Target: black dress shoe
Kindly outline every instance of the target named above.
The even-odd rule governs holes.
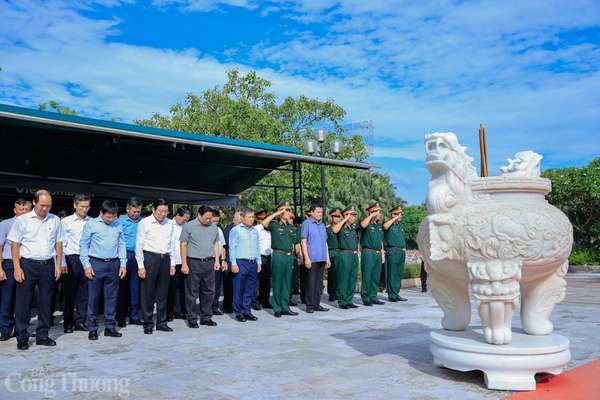
[[[252,308],[257,311],[262,310],[262,305],[260,303],[256,303],[252,305]]]
[[[144,334],[152,334],[153,332],[153,328],[151,327],[144,327]]]
[[[353,303],[349,304],[348,303],[348,308],[353,308],[351,309],[359,308],[359,306]]]
[[[130,320],[129,324],[132,325],[138,325],[140,326],[144,324],[139,320]]]
[[[427,287],[423,288],[422,287],[421,292],[427,292],[427,288],[425,288]]]
[[[388,300],[391,302],[397,302],[400,300],[393,298],[389,298]]]
[[[332,295],[331,296],[330,294],[329,299],[330,302],[337,301],[337,297]]]
[[[188,327],[191,328],[195,328],[193,329],[199,328],[198,322],[196,321],[189,321],[188,323]]]
[[[128,324],[124,321],[119,321],[118,323],[118,327],[123,328],[125,328],[127,325]]]
[[[175,313],[174,315],[174,319],[186,319],[186,314],[180,313]]]
[[[74,331],[88,331],[88,329],[85,325],[81,324],[76,324],[74,328]]]
[[[253,321],[257,321],[258,318],[255,316],[251,314],[249,314],[244,316],[246,320]]]
[[[36,345],[43,346],[50,346],[48,347],[56,346],[56,342],[52,339],[48,337],[47,338],[41,339],[36,339]]]
[[[369,302],[363,302],[364,307],[365,306],[370,306],[368,307],[373,306],[373,304]]]
[[[17,349],[20,350],[27,350],[29,347],[29,339],[18,339],[17,342]]]
[[[283,315],[282,314],[281,312],[275,312],[274,315],[274,317],[279,318]]]
[[[282,314],[282,315],[295,316],[300,314],[297,312],[293,312],[295,311],[287,310],[289,311],[284,311]]]
[[[72,326],[68,326],[64,327],[64,333],[66,334],[70,334],[74,332],[74,330]]]
[[[244,317],[246,316],[240,315],[236,315],[236,317],[235,317],[237,321],[241,322],[245,322],[248,320]]]
[[[98,340],[98,335],[97,331],[90,331],[88,335],[88,339],[92,341]]]
[[[0,336],[0,341],[6,341],[10,339],[12,335],[9,333],[1,333]]]
[[[174,316],[172,315],[168,316],[167,317],[167,322],[172,322],[174,320]]]
[[[298,303],[292,300],[290,300],[288,304],[290,306],[297,307],[298,305]]]
[[[122,334],[114,329],[105,329],[104,334],[104,336],[113,337],[122,337]]]
[[[273,308],[272,304],[268,303],[267,304],[263,304],[262,307],[265,309],[273,309]]]
[[[338,308],[343,309],[349,309],[349,306],[345,304],[343,304],[338,306],[340,307]]]
[[[306,308],[306,313],[314,313],[314,310],[311,308]]]
[[[211,326],[217,326],[217,323],[213,321],[210,319],[199,322],[201,323],[200,324],[200,325]]]
[[[160,324],[162,325],[158,325],[156,328],[157,331],[169,332],[173,332],[173,329],[168,326],[167,324]]]
[[[315,311],[324,312],[329,311],[329,309],[319,305],[319,306],[315,308]]]
[[[373,304],[378,305],[383,305],[386,303],[382,301],[381,301],[377,299],[373,301]]]
[[[396,300],[398,301],[403,302],[409,301],[408,300],[407,298],[400,297]]]
[[[218,309],[213,309],[213,315],[217,315],[218,316],[223,315],[223,313],[220,309],[216,308]]]
[[[224,311],[225,314],[231,314],[235,311],[231,308],[225,308]]]

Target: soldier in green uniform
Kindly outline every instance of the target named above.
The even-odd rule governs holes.
[[[271,246],[273,251],[271,260],[273,300],[272,301],[274,316],[278,318],[284,315],[298,315],[298,313],[290,310],[289,303],[291,290],[292,274],[297,240],[297,236],[293,226],[293,216],[289,203],[283,202],[277,206],[275,212],[263,220],[262,225],[271,232]],[[280,219],[275,220],[276,216]]]
[[[367,207],[368,215],[360,222],[361,232],[361,245],[362,249],[361,256],[361,266],[362,280],[361,297],[364,305],[368,306],[385,304],[384,302],[377,299],[382,265],[385,261],[385,254],[383,246],[383,225],[381,221],[382,215],[380,205],[376,202]]]
[[[359,243],[358,232],[356,224],[356,212],[353,206],[349,206],[342,211],[343,219],[331,227],[332,232],[337,235],[339,248],[336,262],[337,294],[338,303],[340,309],[358,308],[353,301],[356,285],[358,265],[358,247]]]
[[[391,214],[392,218],[383,224],[384,234],[384,238],[386,253],[387,264],[386,284],[388,296],[390,302],[407,301],[407,299],[400,296],[399,293],[404,272],[406,252],[405,233],[401,222],[403,214],[402,206],[397,206],[391,210]]]
[[[339,249],[338,239],[337,235],[333,232],[332,228],[342,220],[342,213],[340,208],[336,207],[329,212],[331,223],[326,227],[327,237],[327,243],[331,265],[327,272],[327,291],[329,295],[329,301],[337,301],[337,262],[339,253],[338,249]]]

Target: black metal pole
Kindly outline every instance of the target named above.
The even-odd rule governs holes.
[[[322,206],[324,214],[326,212],[327,200],[326,184],[325,173],[325,167],[322,163],[320,166],[321,184]],[[323,158],[325,158],[324,144],[321,145],[320,156]]]

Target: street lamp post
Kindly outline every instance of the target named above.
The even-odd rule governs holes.
[[[341,143],[338,139],[334,140],[328,149],[326,145],[326,132],[321,128],[317,133],[316,140],[310,139],[305,143],[306,150],[310,155],[316,154],[322,158],[325,158],[328,154],[332,154],[335,157],[341,152]],[[325,213],[327,205],[327,196],[325,172],[325,168],[324,164],[320,164],[321,192],[322,207]]]

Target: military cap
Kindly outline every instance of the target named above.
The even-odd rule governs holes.
[[[332,209],[331,209],[329,213],[330,216],[336,216],[341,217],[342,215],[341,208],[337,207],[336,207]]]
[[[396,206],[389,211],[392,213],[399,211],[402,211],[402,206],[400,205],[398,205]]]
[[[342,212],[344,215],[349,214],[356,214],[356,210],[355,210],[354,206],[350,205],[351,206],[346,207]]]
[[[290,208],[290,205],[288,201],[283,201],[279,203],[276,208],[276,211],[278,211],[283,208]]]
[[[371,212],[381,210],[381,208],[378,202],[373,202],[365,209],[369,212]]]

